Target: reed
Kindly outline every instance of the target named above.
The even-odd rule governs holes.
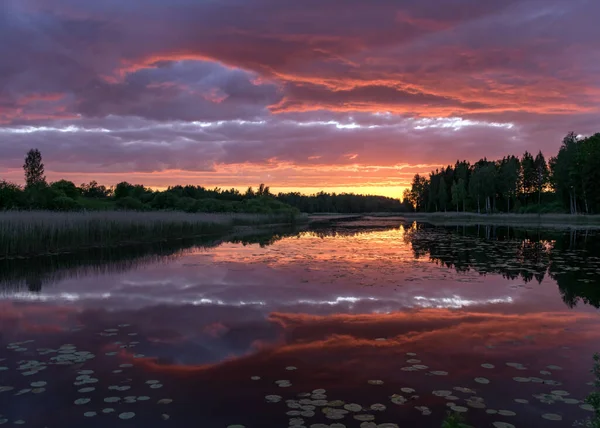
[[[285,215],[244,214],[238,213],[217,214],[172,212],[129,212],[125,211],[83,212],[70,212],[64,213],[45,211],[0,211],[0,258],[23,257],[76,251],[83,248],[115,246],[132,243],[153,242],[169,239],[187,238],[201,235],[226,233],[236,226],[294,222],[295,218]]]

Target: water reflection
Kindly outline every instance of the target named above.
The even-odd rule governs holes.
[[[499,274],[508,279],[520,279],[527,283],[534,281],[541,284],[547,274],[556,281],[563,299],[568,306],[573,307],[580,301],[598,308],[600,304],[600,242],[598,232],[585,230],[536,230],[520,229],[508,226],[461,226],[444,228],[419,225],[405,234],[405,240],[412,245],[415,258],[426,257],[435,262],[460,272],[475,271],[482,275],[491,274]]]
[[[168,240],[159,242],[103,248],[90,248],[74,253],[58,254],[25,259],[18,258],[12,259],[0,259],[0,289],[9,290],[26,289],[31,292],[40,292],[44,286],[58,282],[64,279],[77,278],[130,271],[145,265],[164,263],[168,262],[193,250],[213,248],[226,242],[235,243],[244,245],[257,244],[262,247],[273,244],[284,237],[296,235],[299,231],[293,227],[275,230],[254,232],[250,231],[236,235],[216,238],[212,236],[197,237],[192,239]]]
[[[493,312],[467,312],[442,309],[426,309],[386,314],[346,314],[312,315],[277,311],[262,321],[248,319],[243,308],[203,308],[161,306],[130,311],[86,310],[82,312],[66,306],[60,307],[3,305],[1,315],[2,341],[33,340],[25,352],[6,351],[2,364],[10,368],[3,376],[3,384],[14,386],[5,415],[11,420],[25,418],[30,426],[104,426],[118,419],[115,415],[102,415],[101,410],[107,407],[136,414],[135,426],[164,426],[161,414],[168,413],[171,426],[186,426],[201,417],[204,426],[221,427],[239,423],[249,427],[280,427],[289,422],[287,403],[268,404],[263,397],[274,394],[299,401],[298,394],[324,388],[327,400],[341,400],[367,408],[378,402],[388,406],[385,412],[365,411],[379,422],[402,422],[425,427],[439,427],[449,400],[431,394],[434,390],[449,390],[463,406],[469,397],[480,396],[484,407],[469,408],[468,421],[475,426],[488,426],[492,420],[507,420],[519,426],[543,426],[541,415],[549,412],[560,414],[567,427],[588,413],[577,405],[558,401],[545,405],[532,396],[560,389],[568,392],[570,398],[579,400],[587,394],[589,355],[600,338],[597,315],[588,313],[544,312],[519,315]],[[57,349],[68,342],[96,356],[88,362],[65,367],[50,365],[37,375],[24,377],[13,369],[29,358],[48,362],[56,353],[40,356],[33,349]],[[48,390],[60,393],[14,396],[14,392],[38,380],[48,381]],[[95,390],[78,394],[77,379],[81,369],[93,371]],[[313,416],[305,418],[309,424],[332,423],[321,411],[322,403]],[[508,419],[486,414],[485,409],[504,409],[516,413]],[[123,402],[124,396],[149,397],[150,401]],[[426,406],[434,413],[424,418],[414,406]],[[390,402],[390,397],[400,395],[408,401],[400,405]],[[81,407],[72,405],[81,396],[92,401]],[[163,386],[155,391],[146,382],[153,378]],[[344,421],[348,427],[360,426],[349,414]],[[290,388],[277,387],[276,380],[290,380]],[[121,397],[120,403],[104,403],[104,397]],[[95,412],[102,416],[88,421],[83,413]],[[125,393],[108,390],[111,385],[128,388]],[[163,399],[174,400],[168,407],[156,404]],[[490,382],[484,386],[474,381],[481,376]],[[528,399],[529,405],[516,404],[515,399]],[[506,364],[515,362],[523,367],[519,369]],[[382,384],[368,384],[372,380],[382,380]],[[410,388],[414,393],[403,393],[402,388]],[[480,364],[493,365],[493,369],[482,368]],[[467,394],[454,388],[471,389]],[[27,411],[35,406],[35,414]]]
[[[591,414],[580,401],[589,393],[591,357],[600,342],[597,284],[599,247],[594,233],[473,227],[445,228],[369,220],[304,231],[229,238],[216,242],[163,243],[156,248],[110,250],[96,260],[92,253],[56,258],[40,267],[15,262],[12,272],[2,271],[6,289],[0,300],[0,412],[0,420],[25,420],[27,426],[102,427],[115,423],[130,426],[202,426],[224,428],[234,424],[265,428],[340,423],[352,428],[368,422],[439,428],[450,403],[465,408],[468,424],[478,427],[501,421],[520,427],[548,426],[544,414],[558,415],[552,426],[569,426]],[[340,420],[329,418],[334,399],[356,404],[367,410],[345,413]],[[62,365],[63,356],[94,357]],[[31,383],[48,382],[43,391],[34,393]],[[385,404],[385,410],[370,410],[373,404]],[[82,397],[91,400],[77,406],[74,402]],[[289,380],[290,386],[280,386],[279,380]],[[282,397],[269,403],[265,396]],[[118,419],[124,412],[133,419]]]

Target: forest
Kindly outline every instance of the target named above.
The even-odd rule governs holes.
[[[244,193],[234,188],[228,189],[215,188],[209,189],[199,185],[172,186],[163,191],[155,190],[140,184],[133,184],[123,181],[111,187],[99,184],[95,181],[78,185],[66,179],[48,183],[45,177],[41,153],[36,149],[32,149],[27,153],[23,167],[26,185],[22,186],[5,181],[0,181],[0,210],[98,211],[105,210],[163,211],[167,210],[194,213],[207,213],[232,212],[266,214],[286,214],[324,212],[347,213],[380,212],[397,212],[405,209],[400,200],[381,196],[359,195],[348,193],[339,194],[322,192],[308,196],[297,192],[273,194],[268,186],[261,184],[258,188],[248,187]]]
[[[579,137],[572,132],[564,137],[557,155],[547,160],[541,151],[534,155],[526,151],[521,157],[510,155],[498,160],[482,159],[471,165],[468,161],[457,161],[455,165],[433,171],[427,177],[418,174],[414,176],[410,189],[406,189],[403,195],[403,203],[409,210],[419,212],[442,212],[447,211],[487,213],[503,212],[508,213],[551,213],[600,214],[600,132],[588,137]]]

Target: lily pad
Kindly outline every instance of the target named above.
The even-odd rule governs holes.
[[[39,382],[33,382],[29,385],[35,388],[39,388],[43,387],[47,385],[47,382],[41,381],[37,381]]]
[[[547,413],[542,415],[542,418],[548,420],[557,421],[561,421],[563,417],[557,414],[549,413]]]
[[[125,412],[120,414],[119,413],[119,418],[125,420],[131,419],[136,416],[134,412]]]
[[[358,404],[352,403],[350,404],[348,404],[344,405],[344,409],[345,409],[352,412],[358,412],[362,410],[362,406]]]
[[[378,403],[377,403],[370,406],[370,409],[374,411],[382,411],[386,410],[386,406],[382,404]]]
[[[374,415],[366,414],[358,414],[353,416],[354,418],[355,419],[359,421],[372,421],[376,418],[375,417]]]
[[[265,398],[268,402],[275,403],[281,401],[282,397],[278,395],[269,395],[265,396]]]

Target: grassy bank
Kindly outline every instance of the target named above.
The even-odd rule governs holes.
[[[558,227],[578,227],[583,226],[587,227],[600,228],[600,215],[580,215],[558,214],[486,214],[446,212],[440,212],[436,213],[406,213],[401,216],[407,220],[415,220],[427,222],[432,224],[449,225],[476,224],[493,224],[536,225],[540,225]]]
[[[215,235],[230,232],[237,226],[280,224],[289,224],[306,221],[304,216],[284,214],[243,214],[239,213],[209,214],[194,214],[179,212],[129,212],[125,211],[111,212],[72,212],[62,213],[46,211],[0,211],[0,258],[26,257],[44,254],[71,252],[84,248],[116,246],[131,243],[154,242],[167,239],[187,238],[202,235]]]

